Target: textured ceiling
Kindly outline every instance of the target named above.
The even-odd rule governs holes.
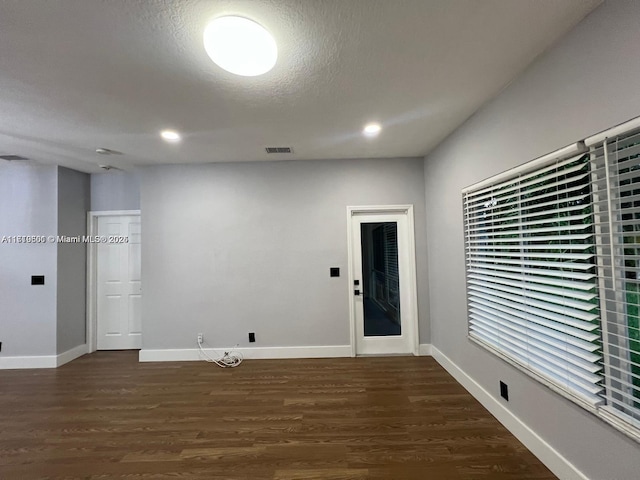
[[[145,164],[297,159],[423,156],[524,69],[537,56],[588,14],[601,0],[211,0],[0,0],[0,154],[20,154],[42,163],[55,163],[88,172],[98,171],[97,165],[107,163],[126,169]],[[209,19],[224,14],[238,14],[258,21],[274,34],[280,50],[276,68],[261,77],[238,77],[223,71],[210,61],[202,44],[202,32]],[[166,144],[157,134],[163,128],[175,128],[185,135],[181,144]],[[360,130],[369,120],[381,123],[384,131],[375,140],[363,137]],[[266,155],[265,146],[292,146],[294,154]],[[106,157],[94,153],[98,146],[120,151],[124,155]]]

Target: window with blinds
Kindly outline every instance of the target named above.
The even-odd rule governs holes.
[[[385,265],[386,269],[385,273],[386,287],[388,291],[388,301],[393,310],[393,315],[398,319],[400,306],[399,303],[399,279],[398,256],[397,231],[397,224],[394,222],[388,222],[383,225],[384,229],[384,247]]]
[[[606,406],[616,413],[630,417],[636,421],[640,421],[640,331],[639,327],[640,289],[640,132],[634,131],[611,138],[607,138],[591,146],[590,150],[593,176],[593,193],[598,260],[601,271],[599,281],[604,363],[606,367]]]
[[[640,441],[640,118],[507,172],[463,190],[468,318],[468,334],[471,339],[594,413],[634,438]]]
[[[471,336],[593,406],[601,402],[602,383],[594,237],[590,190],[591,178],[588,154],[560,161],[464,194],[469,332]]]

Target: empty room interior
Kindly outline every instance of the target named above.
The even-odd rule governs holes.
[[[640,0],[0,0],[0,479],[235,479],[638,480],[640,471]]]

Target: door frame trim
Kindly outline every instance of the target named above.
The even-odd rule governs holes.
[[[97,243],[87,243],[87,267],[86,276],[87,280],[86,293],[86,337],[87,353],[94,353],[97,349]],[[97,235],[98,229],[98,218],[108,216],[141,216],[141,210],[114,210],[112,211],[91,211],[87,212],[87,235],[91,237]]]
[[[355,303],[353,294],[355,274],[353,267],[354,252],[353,243],[353,216],[359,214],[396,214],[405,215],[407,220],[407,244],[403,246],[407,251],[409,265],[407,274],[408,282],[408,296],[410,300],[409,310],[411,318],[408,327],[413,333],[412,351],[413,355],[419,355],[419,327],[417,293],[417,279],[415,245],[415,233],[413,204],[405,205],[380,205],[358,206],[347,206],[348,268],[349,308],[350,328],[351,356],[356,357],[356,332]]]

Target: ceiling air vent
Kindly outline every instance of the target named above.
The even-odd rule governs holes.
[[[0,159],[6,160],[9,161],[23,161],[28,160],[28,158],[20,156],[21,155],[0,155]]]
[[[267,153],[267,154],[280,153],[292,153],[292,151],[291,147],[266,147],[265,149]]]

